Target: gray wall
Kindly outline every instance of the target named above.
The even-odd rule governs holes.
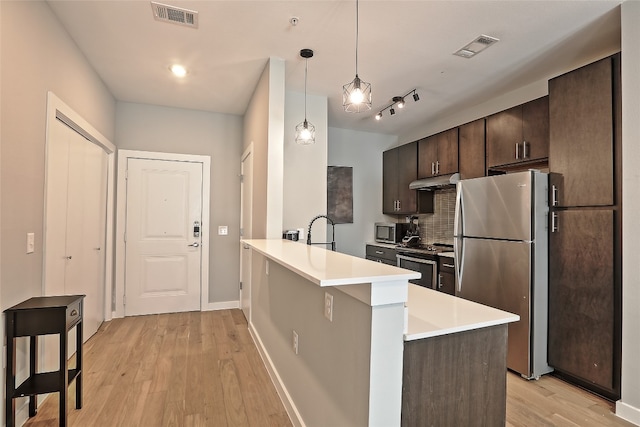
[[[353,167],[353,224],[336,224],[336,243],[337,251],[360,257],[365,257],[365,244],[374,240],[374,223],[388,221],[382,213],[382,152],[396,144],[398,140],[395,136],[335,128],[329,127],[328,166],[346,166]]]
[[[211,196],[209,224],[210,228],[209,291],[209,303],[216,303],[239,300],[239,251],[238,247],[240,223],[240,157],[242,153],[242,117],[238,116],[140,104],[118,102],[116,118],[116,138],[119,149],[124,149],[186,154],[207,155],[211,157]],[[219,225],[228,225],[229,234],[225,236],[218,236],[217,231]]]
[[[0,1],[0,60],[1,66],[0,85],[0,306],[3,310],[29,297],[42,295],[43,265],[43,243],[47,91],[53,92],[104,136],[114,143],[115,101],[101,80],[60,25],[47,4],[33,1]],[[27,364],[23,345],[25,341],[20,341],[17,358],[17,372],[24,371]],[[35,253],[26,254],[26,236],[28,232],[35,232]],[[0,337],[4,337],[4,320],[0,324]],[[4,384],[4,369],[0,369],[0,384]],[[26,400],[16,401],[18,410]]]
[[[270,359],[306,424],[310,426],[363,426],[368,424],[368,406],[371,345],[371,307],[332,287],[322,288],[273,261],[269,262],[269,272],[266,276],[266,258],[256,251],[252,251],[252,325],[269,354]],[[323,315],[324,291],[333,294],[334,302],[333,322],[328,321]],[[292,335],[294,330],[299,334],[299,355],[292,351]]]
[[[640,362],[638,358],[640,354],[640,334],[637,327],[640,323],[640,263],[637,262],[640,252],[640,195],[638,167],[640,156],[640,81],[640,51],[637,44],[640,39],[640,1],[627,1],[622,4],[622,123],[623,223],[623,291],[622,382],[622,399],[617,403],[616,411],[640,426]]]

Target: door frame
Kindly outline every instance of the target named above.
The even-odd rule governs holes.
[[[104,290],[104,303],[103,312],[104,322],[112,319],[113,264],[114,254],[114,242],[113,238],[114,222],[115,163],[116,151],[116,146],[99,132],[80,115],[71,108],[52,92],[48,90],[47,95],[45,167],[45,181],[48,171],[48,151],[55,121],[59,120],[80,134],[92,143],[102,148],[107,154],[107,191],[105,251]],[[43,272],[46,271],[46,220],[47,216],[46,195],[47,182],[45,183],[43,230]],[[46,296],[46,278],[43,273],[42,280],[42,294]]]
[[[130,150],[118,149],[117,186],[115,252],[115,287],[114,298],[115,304],[113,316],[117,318],[125,317],[125,306],[124,302],[125,290],[125,267],[126,247],[124,239],[126,224],[126,206],[127,192],[126,177],[127,163],[130,158],[157,160],[190,162],[202,164],[202,195],[201,254],[200,289],[200,311],[207,311],[209,303],[209,285],[210,205],[210,170],[211,160],[210,156]]]
[[[251,205],[248,210],[244,203],[244,193],[246,190],[244,178],[245,178],[244,163],[245,159],[252,155],[251,164],[251,177],[253,180],[253,174],[254,146],[252,141],[242,154],[240,166],[242,175],[241,188],[240,226],[242,230],[239,243],[240,251],[240,281],[242,285],[239,296],[239,306],[243,313],[248,314],[247,322],[251,324],[251,273],[250,269],[251,261],[251,252],[246,260],[249,262],[248,278],[244,277],[244,273],[245,267],[243,263],[243,251],[248,250],[242,242],[242,240],[247,238],[251,239],[253,235],[247,236],[243,226],[244,224],[244,216],[248,214],[251,224],[253,220],[253,182],[251,182],[250,192]],[[249,306],[246,313],[243,304],[245,293],[248,293]],[[253,228],[251,226],[251,235]]]

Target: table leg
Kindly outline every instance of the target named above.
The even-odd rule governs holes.
[[[60,338],[60,371],[59,369],[60,376],[59,407],[59,426],[67,426],[68,377],[68,354],[67,331],[66,329],[61,333],[59,334]]]
[[[29,377],[33,378],[36,373],[36,363],[38,351],[37,342],[37,336],[30,336],[29,343],[30,362],[29,367]],[[37,395],[30,395],[29,398],[29,417],[35,416],[37,412]]]
[[[76,409],[82,409],[82,387],[83,365],[83,321],[81,320],[76,327],[76,365],[77,373],[75,381],[76,381]]]

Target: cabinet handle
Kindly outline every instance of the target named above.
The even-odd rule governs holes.
[[[436,173],[438,176],[439,172],[439,161],[436,161]]]
[[[432,166],[431,169],[432,175],[435,175],[435,164],[433,161],[431,165]]]
[[[557,213],[553,212],[551,215],[551,231],[552,233],[559,232],[559,219]]]
[[[441,289],[443,287],[442,282],[442,275],[440,274],[438,274],[438,289]]]
[[[558,200],[559,191],[558,187],[554,184],[553,186],[552,184],[552,206],[558,206],[559,201]]]
[[[515,159],[519,159],[519,143],[516,143],[515,146]]]
[[[375,253],[379,255],[383,255],[384,253],[385,252],[381,251],[376,250]]]
[[[522,158],[525,159],[528,157],[527,154],[527,142],[525,141],[523,141],[523,154]]]
[[[455,268],[455,266],[451,264],[443,263],[442,265],[444,266],[442,267]]]

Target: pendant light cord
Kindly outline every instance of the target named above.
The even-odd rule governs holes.
[[[358,74],[358,54],[359,34],[359,2],[360,1],[356,0],[356,44],[355,57],[355,61],[356,77]]]
[[[305,123],[307,120],[307,115],[306,117],[307,109],[307,72],[308,58],[305,58],[305,72],[304,99],[304,111]]]

